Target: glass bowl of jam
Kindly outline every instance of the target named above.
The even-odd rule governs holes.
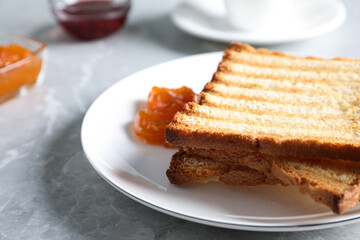
[[[0,103],[14,97],[20,93],[36,84],[41,83],[43,77],[45,57],[46,55],[46,44],[42,42],[29,38],[20,36],[0,35]]]
[[[110,35],[122,28],[125,23],[129,9],[131,4],[130,0],[50,0],[52,11],[60,25],[62,26],[64,30],[74,37],[81,40],[90,40],[105,37]]]

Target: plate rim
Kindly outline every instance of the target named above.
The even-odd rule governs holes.
[[[328,223],[306,224],[295,225],[289,226],[259,226],[240,224],[218,222],[216,221],[190,216],[185,214],[176,212],[156,205],[137,197],[116,185],[100,171],[88,157],[85,153],[90,163],[99,175],[108,183],[117,190],[123,194],[131,199],[152,209],[171,216],[183,219],[189,221],[210,226],[223,228],[237,230],[253,231],[262,232],[290,232],[307,231],[324,229],[346,225],[359,222],[360,220],[360,216],[344,220],[336,221]]]
[[[167,64],[172,64],[178,61],[184,61],[196,57],[219,57],[224,52],[220,51],[215,52],[211,52],[192,55],[175,59],[157,64],[138,71],[126,77],[121,79],[106,89],[94,100],[84,116],[81,127],[81,144],[86,157],[92,166],[103,179],[116,189],[128,197],[148,207],[169,215],[190,221],[211,226],[220,227],[229,229],[242,230],[257,231],[280,232],[282,231],[287,232],[304,231],[329,228],[354,223],[360,221],[360,214],[356,216],[345,219],[336,220],[329,222],[306,224],[270,226],[260,226],[248,224],[243,224],[229,223],[196,217],[162,207],[147,201],[136,196],[118,186],[97,167],[93,158],[85,146],[84,132],[85,132],[88,119],[90,114],[96,106],[106,94],[119,85],[126,84],[136,75],[161,66]]]

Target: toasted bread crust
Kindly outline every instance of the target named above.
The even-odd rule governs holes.
[[[234,151],[220,151],[215,149],[185,148],[180,148],[180,151],[184,151],[188,155],[193,155],[212,159],[216,161],[224,163],[230,165],[238,165],[247,167],[263,173],[270,179],[278,179],[272,175],[271,170],[271,165],[273,160],[277,158],[270,155],[258,153],[258,152]]]
[[[278,179],[271,176],[270,177],[260,171],[242,165],[234,164],[230,165],[222,162],[218,162],[212,159],[186,153],[182,151],[178,151],[172,158],[169,168],[166,173],[166,174],[171,184],[182,185],[196,182],[199,183],[206,183],[210,181],[214,181],[235,186],[245,186],[272,185],[281,183]]]
[[[262,55],[275,56],[288,58],[295,59],[299,59],[299,57],[296,57],[282,52],[270,51],[268,49],[262,48],[256,49],[252,46],[248,44],[238,43],[239,42],[234,42],[229,45],[229,46],[224,55],[226,57],[229,55],[226,53],[232,50],[236,52],[245,52],[254,53]],[[336,57],[328,60],[323,58],[311,56],[307,56],[303,58],[306,59],[314,60],[329,61],[353,61],[358,62],[360,61],[359,59],[343,57]]]
[[[170,183],[174,184],[181,185],[193,182],[203,182],[205,183],[209,181],[213,178],[217,178],[221,175],[229,171],[229,167],[227,165],[219,163],[215,163],[214,165],[210,165],[209,161],[203,160],[205,167],[187,167],[185,163],[184,164],[185,153],[181,152],[177,152],[177,153],[173,155],[169,168],[166,172],[166,174],[170,182]],[[191,158],[191,156],[188,157]]]
[[[331,208],[334,213],[343,214],[346,210],[355,206],[360,201],[360,171],[359,164],[347,161],[339,160],[340,164],[331,165],[328,160],[323,160],[311,161],[311,163],[299,162],[295,160],[288,161],[283,159],[273,161],[272,168],[272,173],[284,183],[298,186],[301,193],[311,196],[315,201],[323,204]],[[324,172],[318,171],[324,169]]]
[[[194,130],[188,130],[177,127],[177,123],[173,121],[167,128],[165,132],[165,139],[170,145],[177,148],[184,147],[189,147],[207,149],[216,149],[222,151],[231,151],[235,149],[242,151],[248,151],[253,152],[257,151],[261,153],[277,156],[289,156],[297,158],[310,158],[315,159],[319,158],[340,159],[358,161],[360,161],[360,148],[351,144],[328,143],[324,143],[317,140],[306,140],[300,139],[282,140],[278,138],[263,137],[263,138],[251,136],[252,135],[224,134],[211,134],[211,138],[208,132],[202,132]]]

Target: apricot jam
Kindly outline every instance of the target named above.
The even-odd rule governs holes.
[[[150,144],[156,144],[163,145],[169,148],[169,146],[165,141],[165,137],[164,135],[166,126],[169,124],[176,112],[182,110],[182,109],[186,103],[192,101],[195,95],[195,94],[190,88],[184,87],[176,89],[163,88],[157,87],[153,87],[151,91],[148,96],[147,105],[147,109],[139,111],[136,115],[134,120],[133,127],[135,134],[141,139]]]
[[[0,102],[4,101],[16,95],[17,92],[22,86],[34,84],[36,81],[41,69],[42,61],[40,57],[34,54],[28,49],[18,44],[1,45],[0,48]]]
[[[1,46],[0,47],[0,68],[4,67],[10,64],[18,61],[26,57],[31,54],[31,51],[19,45],[15,44],[9,44],[11,45]]]

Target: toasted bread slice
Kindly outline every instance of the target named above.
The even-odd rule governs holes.
[[[212,181],[220,182],[228,185],[241,186],[255,186],[267,184],[272,185],[281,183],[278,179],[272,176],[268,176],[262,172],[246,166],[238,164],[231,164],[231,165],[208,158],[190,154],[180,151],[173,156],[170,166],[166,173],[170,182],[173,184],[181,185],[194,182],[201,183],[205,183]]]
[[[341,160],[340,159],[338,164],[332,164],[327,160],[319,160],[307,162],[285,159],[273,161],[272,170],[273,175],[280,179],[283,183],[287,184],[298,185],[301,192],[312,197],[315,201],[323,204],[331,208],[333,212],[340,214],[344,213],[348,209],[355,206],[360,201],[360,167],[359,163]]]
[[[270,161],[263,168],[259,169],[256,162],[252,162],[260,157],[254,153],[248,153],[248,156],[239,157],[236,164],[226,164],[231,161],[220,161],[207,157],[200,156],[180,151],[173,156],[167,175],[171,183],[179,185],[187,184],[195,182],[202,183],[213,181],[235,186],[254,186],[267,184],[272,185],[278,184],[285,185],[298,185],[301,193],[308,195],[316,201],[327,206],[335,213],[342,214],[348,209],[356,205],[360,198],[360,163],[350,161],[338,160],[340,164],[335,165],[328,162],[332,160],[303,160],[299,161],[295,159],[277,158],[270,157],[263,161]],[[240,165],[238,162],[242,158]],[[218,154],[223,156],[225,154]]]
[[[249,45],[237,44],[232,44],[225,52],[224,57],[212,79],[198,96],[197,101],[187,104],[183,111],[175,115],[165,134],[167,143],[175,147],[184,147],[206,149],[214,149],[222,151],[235,151],[258,152],[278,156],[288,156],[298,158],[319,158],[340,159],[360,161],[360,60],[341,58],[326,60],[318,58],[299,58],[262,49],[256,50]]]
[[[180,152],[185,152],[187,156],[192,156],[201,157],[214,160],[230,166],[235,165],[233,166],[238,166],[238,165],[256,170],[264,174],[271,179],[275,178],[271,171],[272,165],[272,161],[277,158],[277,157],[266,154],[256,152],[236,151],[221,151],[213,149],[207,149],[185,148],[180,148]]]

